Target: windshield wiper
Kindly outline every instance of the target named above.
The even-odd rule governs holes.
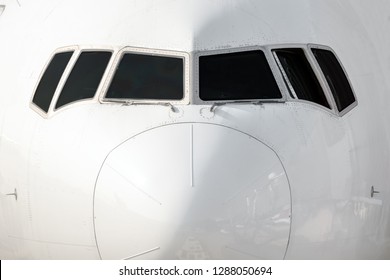
[[[246,104],[261,105],[265,102],[264,101],[260,101],[242,100],[233,100],[235,101],[221,102],[214,102],[212,106],[210,108],[210,112],[215,112],[215,111],[217,107],[229,104]]]
[[[157,103],[139,101],[129,100],[109,100],[109,102],[120,103],[123,105],[121,106],[139,105],[155,105],[166,106],[170,107],[171,111],[173,112],[177,112],[178,110],[172,103],[168,102],[155,102]]]

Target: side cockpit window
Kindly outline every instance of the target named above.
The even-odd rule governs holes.
[[[304,100],[316,103],[342,115],[357,103],[352,87],[344,70],[340,62],[334,53],[327,47],[314,45],[299,47],[274,49],[273,54],[283,76],[284,81],[292,99]]]
[[[338,111],[342,112],[356,101],[351,87],[347,77],[341,65],[335,55],[331,51],[323,49],[313,48],[311,50],[319,65],[327,82],[336,104]]]
[[[33,98],[32,102],[37,106],[43,111],[47,113],[50,107],[51,102],[58,85],[65,70],[73,54],[73,50],[68,52],[58,53],[54,56],[49,64],[46,69],[38,85]]]
[[[94,98],[97,92],[112,56],[113,51],[95,50],[81,51],[76,48],[69,51],[61,51],[55,54],[46,68],[39,82],[32,100],[33,106],[41,116],[51,115],[54,111],[77,101],[90,100]]]
[[[237,100],[270,100],[281,99],[282,95],[266,57],[263,51],[259,50],[247,51],[221,54],[207,55],[203,55],[199,57],[199,96],[201,100],[206,101]]]
[[[318,104],[330,109],[330,106],[323,90],[316,75],[315,74],[303,50],[299,48],[293,48],[289,49],[279,49],[274,51],[274,54],[280,67],[292,98],[295,98],[310,101]]]
[[[67,104],[80,100],[91,99],[94,97],[112,54],[111,52],[97,51],[87,51],[81,53],[68,78],[60,94],[55,107],[57,109]]]

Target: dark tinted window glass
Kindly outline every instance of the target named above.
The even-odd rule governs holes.
[[[78,59],[72,71],[63,88],[56,105],[56,109],[74,101],[93,98],[96,92],[112,54],[111,52],[83,52]]]
[[[74,52],[66,52],[64,53],[59,53],[55,55],[47,68],[40,81],[36,91],[33,99],[33,103],[40,107],[43,111],[47,112],[50,106],[51,101],[59,82],[66,67],[73,53]]]
[[[314,73],[312,68],[305,55],[303,49],[284,49],[280,50],[275,51],[282,66],[298,98],[301,99],[311,101],[326,107],[330,108],[329,104],[321,87],[317,78]]]
[[[277,99],[282,97],[279,89],[269,65],[263,52],[261,51],[249,51],[244,52],[203,56],[199,58],[199,68],[200,75],[199,79],[200,93],[201,100],[234,100],[257,99]]]
[[[321,49],[312,49],[313,53],[317,60],[328,83],[334,97],[337,106],[339,111],[342,111],[350,105],[355,102],[355,99],[351,87],[345,74],[342,68],[334,54],[330,51]]]
[[[184,60],[181,58],[167,57],[148,55],[127,53],[123,57],[117,69],[111,84],[105,98],[147,99],[172,100],[179,100],[183,98],[184,94],[184,84],[183,69]]]

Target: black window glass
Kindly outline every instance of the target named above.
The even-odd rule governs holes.
[[[54,56],[44,73],[39,83],[33,98],[33,103],[40,107],[43,111],[47,112],[50,106],[51,101],[59,82],[66,67],[73,53],[74,52],[66,52],[62,53],[59,53]]]
[[[176,100],[181,100],[184,96],[184,78],[183,69],[184,59],[173,57],[165,57],[141,54],[127,53],[122,58],[117,69],[105,98],[134,99]]]
[[[72,71],[63,88],[56,105],[56,109],[69,103],[79,100],[89,99],[94,97],[112,54],[111,52],[90,51],[81,53]]]
[[[212,100],[234,100],[257,99],[277,99],[282,97],[279,89],[263,51],[255,50],[257,51],[250,51],[224,54],[201,56],[199,59],[199,76],[200,98],[205,101]]]
[[[352,89],[344,72],[340,64],[335,56],[331,51],[320,49],[312,49],[313,54],[318,62],[323,73],[327,81],[332,93],[339,111],[343,110],[356,101]]]
[[[315,74],[302,49],[282,49],[275,51],[283,69],[286,74],[289,81],[295,93],[299,99],[301,99],[314,102],[323,106],[330,108],[329,104],[327,100],[320,84]]]

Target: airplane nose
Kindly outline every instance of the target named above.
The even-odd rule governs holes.
[[[291,216],[290,189],[285,171],[278,157],[272,149],[255,138],[231,128],[218,125],[195,123],[185,123],[164,126],[148,130],[129,139],[114,149],[107,157],[103,164],[96,183],[94,201],[94,218],[96,241],[102,259],[282,259],[286,253],[290,230]]]

